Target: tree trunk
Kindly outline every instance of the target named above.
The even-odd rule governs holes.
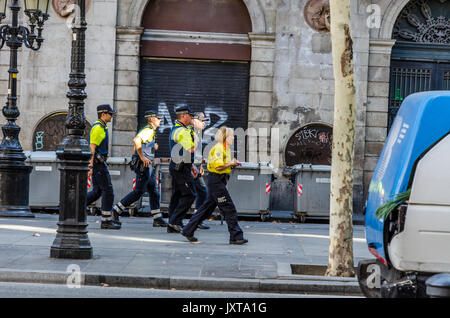
[[[350,0],[330,0],[331,34],[335,87],[333,140],[330,203],[330,239],[328,268],[326,272],[326,276],[340,276],[345,277],[354,276],[352,216],[353,190],[353,167],[355,120],[355,90],[354,83],[353,44],[350,28]]]

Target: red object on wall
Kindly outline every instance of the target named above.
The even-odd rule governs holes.
[[[201,43],[158,41],[143,41],[141,52],[141,56],[148,57],[161,57],[180,58],[203,59],[225,60],[246,61],[250,61],[251,55],[251,49],[250,45]]]
[[[211,33],[238,34],[248,35],[252,30],[251,20],[247,9],[242,0],[223,0],[219,1],[207,0],[154,0],[149,2],[143,17],[142,26],[147,30],[156,30],[177,31],[181,33],[200,32],[206,35]],[[162,38],[154,39],[142,39],[141,56],[146,57],[195,59],[251,61],[251,44],[231,43],[227,40],[221,41],[196,41],[194,37],[187,35],[185,39],[175,41]]]
[[[146,29],[173,30],[226,33],[246,34],[252,31],[251,20],[246,7],[242,0],[223,0],[219,1],[205,0],[151,0],[148,4],[143,16],[142,26]]]

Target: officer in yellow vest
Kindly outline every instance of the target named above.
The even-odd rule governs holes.
[[[180,233],[183,225],[182,221],[195,199],[195,193],[194,179],[198,174],[197,169],[193,166],[195,145],[194,142],[193,131],[190,127],[194,113],[192,113],[187,105],[182,105],[177,107],[175,111],[177,116],[177,120],[171,131],[169,138],[169,142],[171,154],[171,160],[169,166],[169,171],[172,178],[172,194],[169,205],[169,219],[167,233]]]
[[[199,223],[209,217],[210,217],[217,205],[222,213],[227,224],[230,236],[229,243],[232,244],[242,245],[248,242],[243,236],[243,232],[238,223],[237,211],[229,193],[226,187],[232,169],[242,164],[231,157],[230,147],[234,141],[234,133],[232,129],[227,127],[221,127],[217,132],[215,140],[216,144],[211,150],[208,157],[208,169],[209,173],[207,178],[208,192],[208,198],[195,214],[191,218],[189,222],[183,229],[181,233],[184,236],[191,242],[195,242],[198,240],[193,235]]]
[[[157,115],[155,111],[150,110],[145,112],[144,116],[147,121],[147,125],[139,131],[137,135],[133,140],[136,152],[132,157],[132,168],[136,174],[136,185],[134,190],[127,195],[113,207],[114,217],[116,223],[121,213],[125,211],[127,207],[141,198],[146,190],[149,194],[151,214],[154,220],[153,227],[167,227],[167,223],[162,218],[160,210],[160,195],[155,173],[152,164],[155,157],[155,151],[159,148],[155,140],[156,131],[161,122],[162,116]]]
[[[114,199],[114,194],[110,176],[107,165],[109,135],[108,130],[107,123],[110,122],[113,116],[116,112],[107,104],[102,104],[97,107],[98,121],[94,123],[91,129],[89,141],[92,154],[93,154],[90,160],[88,176],[92,176],[93,190],[87,193],[87,205],[90,205],[102,196],[101,209],[102,216],[101,221],[101,229],[120,229],[121,225],[113,221],[112,210],[111,212]]]

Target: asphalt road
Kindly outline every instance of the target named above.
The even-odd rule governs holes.
[[[234,292],[200,291],[174,290],[145,289],[141,288],[127,288],[92,286],[82,286],[79,288],[69,288],[65,285],[47,284],[17,283],[0,283],[0,299],[9,298],[131,298],[135,299],[140,298],[330,298],[340,297],[335,295],[313,295],[262,293]]]

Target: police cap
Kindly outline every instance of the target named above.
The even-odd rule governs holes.
[[[103,113],[116,114],[116,111],[112,109],[110,105],[108,104],[102,104],[97,106],[97,113]]]
[[[144,114],[144,118],[148,119],[149,118],[156,117],[160,119],[164,118],[163,117],[163,116],[156,113],[155,111],[151,110],[147,110]]]
[[[190,109],[187,105],[182,105],[175,108],[175,111],[177,115],[186,114],[188,114],[192,116],[196,115],[190,110]]]

